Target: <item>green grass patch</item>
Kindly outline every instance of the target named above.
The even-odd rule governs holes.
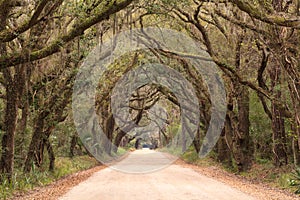
[[[25,174],[20,171],[16,170],[13,177],[11,183],[5,179],[1,182],[0,189],[0,199],[7,199],[12,196],[16,192],[22,192],[26,191],[31,190],[35,187],[40,186],[44,186],[49,184],[61,178],[74,173],[91,168],[99,164],[95,159],[88,156],[79,156],[74,158],[64,157],[60,157],[56,158],[55,165],[55,169],[52,173],[42,168],[41,169],[33,168],[32,172],[28,174]]]
[[[292,193],[296,192],[300,194],[300,168],[295,172],[294,166],[290,165],[286,166],[283,166],[279,168],[274,166],[271,160],[265,159],[256,158],[254,163],[249,171],[238,173],[243,177],[249,180],[264,183],[272,187],[283,189],[286,189]],[[224,164],[217,162],[215,156],[213,152],[208,156],[202,159],[199,158],[196,152],[193,148],[189,148],[181,157],[185,162],[199,166],[205,167],[212,166],[217,166],[226,171],[232,173],[237,173],[234,164],[230,167]]]
[[[97,165],[98,163],[95,159],[88,156],[81,156],[72,158],[66,157],[62,157],[57,159],[55,164],[56,166],[56,168],[54,172],[53,173],[54,177],[57,179],[83,170],[88,169]]]
[[[213,166],[220,165],[213,159],[214,157],[213,152],[212,152],[207,156],[204,158],[199,158],[199,156],[194,149],[194,148],[192,145],[185,153],[180,156],[181,159],[188,163],[193,164],[199,166],[207,167],[209,166]]]
[[[123,148],[119,147],[117,151],[117,155],[120,156],[121,156],[127,153],[127,150]]]

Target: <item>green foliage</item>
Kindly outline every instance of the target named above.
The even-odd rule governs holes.
[[[280,175],[278,179],[278,183],[280,186],[280,187],[284,188],[288,188],[290,185],[290,174],[288,173],[284,173]]]
[[[211,152],[210,153],[207,157],[200,159],[199,156],[195,150],[193,146],[190,146],[188,150],[183,154],[179,157],[182,159],[186,162],[192,164],[205,167],[214,165],[215,166],[220,165],[215,161],[214,156],[215,156],[213,151]]]
[[[266,164],[270,163],[270,160],[269,159],[259,158],[261,157],[256,157],[255,159],[256,163],[261,164]]]
[[[271,122],[267,115],[265,113],[263,109],[263,107],[256,93],[252,92],[250,92],[250,116],[249,118],[251,126],[250,127],[250,134],[254,144],[255,149],[254,150],[255,155],[258,159],[270,159],[271,155],[271,151],[272,137],[271,138],[272,133],[271,126]]]
[[[189,163],[195,163],[199,160],[199,156],[198,155],[194,149],[195,148],[191,147],[182,155],[182,159]]]
[[[295,192],[296,194],[300,194],[300,168],[296,168],[294,174],[293,172],[292,177],[289,181],[291,187],[296,188]]]
[[[34,29],[27,30],[27,34],[19,33],[18,38],[26,43],[14,46],[12,41],[10,53],[33,51],[34,55],[41,55],[33,49],[19,49],[19,47],[39,40],[45,42],[38,49],[42,49],[52,41],[60,45],[62,55],[54,56],[38,63],[38,71],[33,71],[34,76],[27,80],[31,83],[30,96],[28,122],[26,130],[16,134],[15,143],[15,173],[10,182],[4,180],[0,188],[0,198],[7,198],[15,190],[25,190],[30,189],[37,185],[44,185],[59,178],[94,165],[96,162],[87,157],[81,157],[72,159],[63,157],[56,158],[56,168],[53,173],[47,171],[47,161],[43,161],[43,166],[38,170],[33,163],[31,174],[22,174],[20,170],[34,130],[36,116],[42,111],[54,112],[49,107],[43,107],[50,96],[60,91],[64,82],[65,76],[60,76],[60,72],[54,73],[54,63],[60,70],[64,66],[74,65],[81,59],[87,56],[100,37],[99,26],[91,27],[75,40],[64,47],[66,41],[56,40],[59,35],[64,34],[82,22],[89,20],[116,2],[112,1],[80,0],[72,1],[67,0],[51,15],[41,22],[48,23],[46,27],[38,23],[35,27],[41,27],[43,38],[36,34]],[[272,28],[262,22],[257,26],[250,25],[259,30],[255,35],[244,26],[236,27],[237,23],[231,23],[223,17],[210,15],[217,3],[193,1],[163,0],[141,1],[136,1],[131,10],[109,16],[100,24],[103,31],[109,33],[116,28],[122,30],[131,28],[131,18],[138,23],[137,17],[145,12],[154,14],[143,17],[144,26],[168,27],[188,33],[197,39],[197,33],[206,40],[204,32],[207,32],[213,51],[218,53],[213,57],[219,61],[225,62],[223,66],[234,70],[235,55],[236,43],[243,29],[244,38],[241,44],[241,68],[240,75],[245,80],[253,81],[256,85],[256,72],[261,60],[258,44],[263,37],[266,41],[264,45],[270,54],[269,67],[278,65],[274,58],[281,60],[280,55],[275,52],[291,54],[289,52],[277,51],[279,47],[273,44],[278,38],[276,31],[272,32]],[[266,175],[260,172],[276,171],[271,162],[272,153],[272,138],[271,121],[265,113],[259,99],[255,93],[251,91],[250,102],[250,117],[251,125],[250,129],[252,144],[247,147],[254,147],[255,161],[256,166],[253,167],[253,176],[277,181],[281,186],[285,187],[289,179],[289,185],[298,188],[296,192],[300,194],[300,169],[296,170],[291,180],[288,173],[270,173]],[[157,61],[157,57],[152,55],[152,52],[138,52],[137,61],[132,58],[136,52],[132,52],[122,56],[110,66],[104,76],[100,79],[96,97],[104,100],[99,103],[103,108],[109,108],[109,98],[114,85],[127,71],[145,63],[153,63]],[[45,129],[52,127],[55,128],[49,139],[56,156],[67,156],[69,151],[69,143],[71,138],[76,130],[71,119],[62,123],[51,114],[45,119],[46,125]],[[166,131],[167,137],[175,147],[171,149],[165,148],[168,152],[180,156],[182,152],[180,137],[181,128],[179,117],[171,115],[170,124]],[[192,19],[198,5],[202,5],[199,16],[199,26],[203,25],[203,30],[199,32],[189,23],[176,21],[173,11],[179,8],[178,13],[184,18],[188,14]],[[288,74],[283,74],[282,83],[275,85],[270,93],[281,91],[289,108],[296,112],[297,108],[292,109],[290,92],[287,86],[295,80],[288,81]],[[37,1],[29,1],[29,6],[16,10],[20,18],[15,14],[11,13],[7,21],[16,22],[23,21],[24,15],[29,15]],[[253,17],[272,7],[271,1],[264,0],[260,1],[253,0],[249,3],[255,10],[250,9]],[[195,150],[191,146],[182,157],[190,163],[198,164],[204,161],[199,159]],[[297,134],[288,129],[294,122],[292,118],[289,122],[285,119],[286,126],[288,154],[292,151],[290,139],[298,139]],[[228,8],[227,13],[233,19],[247,21],[247,16],[241,17],[238,8],[232,9],[226,5],[220,4],[219,10]],[[0,102],[0,143],[3,135],[5,97]],[[101,150],[101,144],[93,142],[93,136],[90,132],[83,139],[92,149]],[[293,43],[298,44],[296,39],[298,32],[294,32],[289,40],[284,40],[288,48],[298,53],[298,49],[293,47]],[[182,67],[178,66],[178,60],[166,58],[160,55],[162,60],[177,70],[183,72]],[[264,78],[268,86],[270,78],[267,74],[271,68],[266,70]],[[126,154],[125,149],[119,148],[116,156]],[[167,111],[174,110],[172,104],[166,103]],[[10,95],[0,88],[0,92],[4,97]],[[237,166],[234,160],[230,170],[236,170]],[[209,159],[217,157],[215,152],[211,152]],[[126,148],[134,148],[134,140]],[[31,34],[37,38],[33,40],[26,36]],[[71,64],[63,63],[69,56]],[[10,56],[2,55],[3,60],[7,60]],[[276,21],[280,21],[282,17],[276,15]],[[237,112],[237,106],[233,106],[234,112]],[[66,108],[69,115],[72,108]],[[289,61],[294,58],[282,57]],[[101,38],[102,39],[109,38],[106,34]],[[140,122],[149,123],[144,118]],[[56,99],[57,103],[61,101],[61,97]],[[50,46],[49,53],[55,47]],[[12,74],[18,75],[16,69]],[[47,160],[47,152],[43,160]],[[284,37],[282,32],[278,37]],[[43,37],[50,38],[48,42]],[[52,77],[58,77],[52,81]],[[186,74],[188,80],[190,75]],[[100,114],[101,109],[97,108]],[[128,63],[133,63],[131,67]],[[294,70],[284,70],[288,72]]]
[[[55,129],[53,133],[50,138],[50,141],[54,150],[55,150],[55,154],[59,156],[68,156],[69,154],[69,150],[68,147],[70,146],[65,144],[69,144],[71,137],[76,130],[72,121],[66,121],[62,123],[60,123],[58,124]]]
[[[76,157],[72,159],[67,157],[60,157],[56,159],[55,168],[54,172],[50,172],[46,170],[42,169],[36,169],[33,164],[33,171],[29,174],[25,174],[20,171],[16,171],[13,177],[11,182],[4,178],[0,186],[0,199],[6,199],[12,196],[14,194],[12,193],[27,191],[32,189],[37,186],[44,186],[50,184],[50,183],[63,177],[82,170],[88,169],[99,164],[96,160],[88,156],[79,156],[81,157]],[[1,174],[0,179],[3,178],[3,174]]]
[[[136,139],[133,139],[133,140],[126,144],[126,146],[124,147],[126,150],[135,149],[135,147]]]
[[[117,155],[120,156],[124,155],[124,153],[125,155],[127,151],[126,150],[126,149],[119,147],[117,151]]]
[[[181,125],[175,122],[171,124],[167,127],[167,131],[168,135],[170,135],[172,137],[176,136],[176,135],[181,128]]]
[[[76,172],[90,168],[99,163],[94,159],[88,156],[78,156],[80,157],[68,158],[70,157],[65,157],[57,159],[56,164],[56,169],[53,173],[54,177],[57,179]]]

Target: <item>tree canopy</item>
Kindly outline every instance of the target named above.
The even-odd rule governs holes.
[[[209,58],[206,62],[213,62],[219,71],[218,76],[222,79],[226,93],[226,105],[225,122],[216,145],[213,149],[215,159],[240,171],[247,171],[260,158],[271,160],[276,167],[300,163],[300,70],[299,55],[300,3],[295,0],[215,0],[209,1],[195,0],[191,1],[161,0],[142,1],[126,0],[100,1],[96,0],[40,0],[18,1],[0,0],[0,111],[0,126],[1,148],[0,173],[11,180],[16,168],[28,173],[35,167],[41,168],[49,160],[49,170],[55,170],[55,157],[62,155],[67,151],[74,157],[78,151],[85,154],[115,156],[119,147],[126,148],[137,146],[140,141],[151,143],[157,147],[164,148],[171,144],[178,147],[172,150],[182,153],[190,148],[198,153],[206,140],[205,136],[213,119],[214,105],[210,95],[214,88],[204,82],[205,76],[198,71],[188,59],[193,56],[199,60],[203,55],[183,55],[184,41],[178,41],[174,46],[177,50],[170,51],[158,43],[159,39],[148,37],[145,43],[142,37],[136,37],[138,43],[144,43],[147,48],[133,51],[121,56],[111,64],[98,80],[94,108],[96,115],[86,120],[86,124],[92,128],[98,125],[104,130],[105,138],[98,137],[97,130],[88,133],[84,139],[85,148],[79,140],[72,120],[72,96],[75,79],[85,59],[95,46],[106,48],[105,42],[123,32],[143,28],[152,27],[175,30],[195,40]],[[166,65],[177,72],[193,86],[198,105],[194,105],[190,98],[182,102],[170,88],[157,84],[143,84],[130,95],[128,109],[135,126],[120,127],[112,110],[111,99],[114,89],[127,74],[142,65],[153,63]],[[161,128],[141,131],[156,133],[150,134],[137,134],[134,128],[147,126],[151,121]],[[199,107],[199,121],[193,121],[192,112],[185,116],[181,109],[190,109]],[[131,86],[130,79],[122,83],[120,92]],[[189,96],[191,92],[186,85],[179,89]],[[191,147],[187,146],[188,137],[192,135]],[[171,74],[168,79],[175,84],[176,80]],[[157,44],[156,49],[146,42]],[[103,49],[109,52],[119,49]],[[83,87],[81,93],[85,92]],[[197,127],[195,132],[193,126]]]

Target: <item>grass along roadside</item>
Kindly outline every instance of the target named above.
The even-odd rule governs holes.
[[[193,150],[189,150],[181,156],[182,160],[190,164],[202,167],[207,167],[214,166],[229,173],[255,184],[263,184],[272,188],[276,188],[285,192],[292,194],[294,194],[297,188],[291,186],[291,182],[295,177],[295,170],[294,166],[290,165],[279,168],[275,167],[272,163],[272,161],[256,159],[252,166],[250,170],[246,172],[238,173],[235,167],[231,168],[222,164],[218,162],[214,159],[214,155],[208,156],[203,159],[199,159],[197,153]]]
[[[9,199],[14,195],[18,193],[25,193],[37,187],[44,186],[49,184],[71,174],[84,170],[97,166],[100,163],[93,158],[88,156],[78,156],[73,158],[65,157],[57,157],[55,163],[55,169],[52,173],[42,168],[43,169],[37,169],[33,167],[32,173],[26,174],[16,170],[13,177],[13,181],[10,183],[4,180],[0,186],[0,199]]]

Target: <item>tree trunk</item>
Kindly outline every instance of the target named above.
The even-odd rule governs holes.
[[[272,104],[272,118],[273,144],[274,162],[275,166],[279,167],[288,163],[287,151],[285,150],[287,149],[285,129],[284,120],[280,109],[274,101]],[[279,91],[276,97],[280,98],[281,95]]]
[[[14,162],[14,144],[15,136],[17,121],[17,116],[18,100],[17,96],[18,96],[16,89],[18,89],[12,84],[7,84],[6,90],[7,94],[5,116],[5,132],[2,139],[2,152],[0,164],[0,172],[6,176],[10,181],[13,174]]]
[[[34,133],[32,137],[27,155],[25,162],[24,168],[24,172],[28,173],[31,171],[31,167],[34,162],[36,164],[34,165],[40,166],[41,164],[42,159],[41,157],[43,153],[44,152],[37,152],[40,151],[44,151],[42,150],[44,146],[43,143],[43,136],[44,120],[39,117],[37,121],[36,119],[36,123]]]
[[[237,80],[233,81],[234,86],[233,87],[236,92],[235,96],[237,101],[237,127],[235,127],[234,141],[235,155],[235,160],[237,164],[239,171],[244,171],[248,170],[251,164],[252,160],[252,152],[250,148],[250,142],[251,140],[249,132],[250,123],[249,118],[249,90],[247,86],[241,86]],[[240,34],[238,42],[237,40],[236,53],[235,64],[237,72],[243,73],[241,66],[241,53],[242,45],[244,38],[244,34]],[[232,107],[233,105],[232,101],[231,103]]]
[[[231,167],[232,165],[232,140],[233,128],[231,122],[231,120],[228,114],[226,116],[225,126],[223,130],[220,138],[217,145],[218,159],[220,162],[225,163],[229,166]]]
[[[293,133],[293,139],[292,143],[293,147],[294,163],[295,165],[299,165],[300,163],[300,112],[299,114],[300,108],[300,96],[297,94],[300,94],[300,83],[297,83],[299,79],[297,78],[299,77],[295,77],[295,81],[294,79],[289,85],[290,94],[293,106],[293,111],[294,109],[293,116],[293,120],[291,125],[291,129]]]
[[[201,146],[200,139],[201,138],[200,135],[200,127],[197,131],[196,136],[195,136],[193,141],[193,145],[197,153],[198,154],[199,154]]]
[[[77,132],[76,134],[75,132],[71,139],[70,146],[70,156],[71,158],[75,156],[75,148],[77,144],[78,140]]]
[[[243,87],[238,85],[235,87],[238,92],[237,97],[237,107],[238,111],[234,113],[234,106],[233,101],[234,95],[230,93],[228,96],[229,102],[227,107],[228,107],[225,126],[225,136],[226,142],[232,153],[232,155],[236,163],[239,172],[248,170],[251,165],[253,154],[250,146],[251,142],[249,131],[250,122],[249,121],[249,93],[248,88]]]
[[[4,124],[5,132],[2,139],[2,154],[0,164],[0,171],[5,174],[7,174],[8,178],[10,179],[13,173],[14,164],[15,142],[15,136],[17,129],[18,111],[19,101],[23,93],[25,82],[26,68],[25,65],[14,67],[14,70],[10,69],[4,69],[3,74],[5,78],[6,100],[6,104]]]
[[[182,144],[182,152],[185,152],[187,148],[186,146],[188,145],[186,145],[187,139],[186,140],[187,135],[186,137],[186,131],[187,131],[185,127],[186,126],[182,126],[182,134],[181,132],[182,136],[181,138],[182,142],[181,140]]]
[[[112,150],[116,153],[118,149],[117,149],[120,145],[122,138],[128,133],[122,130],[119,130],[119,131],[116,136],[114,142],[115,148]]]
[[[251,148],[251,140],[249,132],[250,125],[249,116],[249,91],[247,87],[245,86],[241,86],[240,89],[237,99],[238,109],[238,127],[236,141],[235,140],[238,149],[236,159],[239,171],[245,171],[249,169],[251,165],[252,161],[253,151]]]
[[[49,139],[45,140],[44,141],[44,142],[46,145],[47,150],[49,158],[49,171],[54,171],[55,163],[55,155],[51,144],[49,140]]]
[[[6,82],[6,106],[4,123],[4,134],[2,137],[2,151],[0,163],[0,173],[6,176],[10,181],[13,174],[14,162],[14,138],[16,129],[17,117],[17,92],[14,86],[13,78],[8,69],[3,71]],[[1,5],[3,9],[0,10],[0,32],[6,28],[7,20],[8,15],[10,10],[9,5],[9,1],[4,1]],[[0,43],[0,55],[5,56],[7,52],[6,45],[5,43]]]
[[[105,133],[108,140],[106,143],[105,145],[104,143],[104,148],[107,154],[110,155],[111,155],[112,149],[113,131],[114,132],[115,121],[113,115],[114,114],[110,114],[110,115],[107,120],[105,124]]]
[[[271,84],[272,91],[275,96],[276,101],[275,99],[271,103],[272,125],[272,134],[273,146],[272,148],[274,156],[273,158],[275,166],[279,167],[288,163],[286,134],[285,131],[285,126],[284,115],[282,112],[282,106],[277,104],[276,100],[277,100],[281,100],[282,98],[282,94],[280,86],[281,82],[281,69],[279,65],[280,64],[274,65],[274,69],[270,70],[270,74]]]

